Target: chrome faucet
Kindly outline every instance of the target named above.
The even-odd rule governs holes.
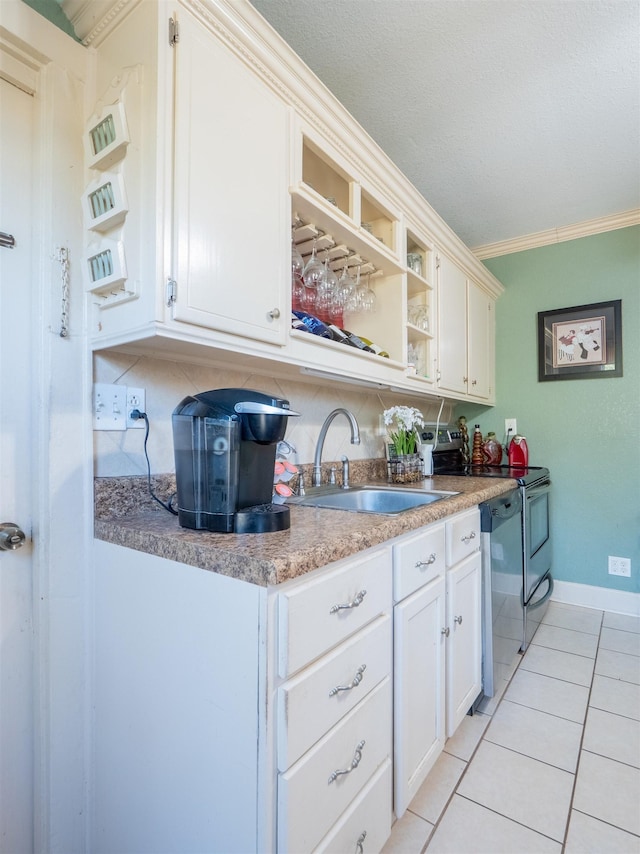
[[[360,444],[360,437],[358,424],[354,415],[348,410],[344,408],[337,408],[329,414],[322,425],[315,450],[314,463],[312,482],[313,486],[319,486],[321,483],[321,458],[325,439],[329,426],[336,416],[342,414],[348,419],[351,430],[351,444]],[[343,458],[343,474],[346,469],[346,484],[343,477],[343,488],[348,488],[348,461],[345,467],[344,462],[345,458]]]

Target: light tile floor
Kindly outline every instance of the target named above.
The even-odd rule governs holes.
[[[466,717],[444,751],[403,817],[396,822],[382,854],[552,854],[640,854],[640,619],[551,602],[526,654],[519,657],[494,698],[481,704],[479,713]]]

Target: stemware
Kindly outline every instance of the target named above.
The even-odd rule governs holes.
[[[300,253],[292,240],[291,263],[291,277],[292,299],[292,306],[295,310],[301,308],[304,300],[304,292],[305,288],[302,276],[304,268],[304,261]]]
[[[317,252],[316,245],[317,241],[314,237],[312,252],[308,262],[305,266],[302,275],[304,285],[308,288],[313,289],[317,288],[318,284],[324,276],[324,266],[317,257]]]
[[[358,268],[358,285],[357,289],[358,293],[358,309],[362,312],[373,312],[375,309],[376,296],[374,291],[370,288],[370,272],[367,276],[366,282],[360,283],[360,271]]]
[[[295,244],[292,241],[291,252],[291,265],[292,279],[299,278],[302,280],[303,271],[305,266],[304,261],[300,253]]]
[[[319,317],[326,322],[332,322],[332,307],[334,304],[339,283],[338,278],[329,265],[329,254],[327,253],[324,260],[323,267],[323,276],[318,282],[316,289],[316,312]]]
[[[338,282],[338,300],[344,311],[353,311],[355,306],[356,285],[348,270],[346,263]]]

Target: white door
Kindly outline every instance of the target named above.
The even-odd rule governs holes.
[[[0,396],[0,523],[15,522],[26,535],[25,545],[14,550],[0,549],[0,851],[27,853],[33,851],[33,656],[31,512],[31,436],[30,413],[31,367],[30,325],[32,284],[31,252],[31,176],[34,117],[34,98],[0,78],[0,231],[15,236],[15,248],[0,247],[0,374],[2,385]]]
[[[481,552],[476,552],[447,572],[447,625],[450,631],[447,641],[447,738],[451,737],[479,694],[482,686],[481,611]]]
[[[248,67],[183,9],[180,19],[180,40],[175,49],[176,69],[175,126],[176,258],[177,300],[174,307],[174,319],[273,344],[283,344],[289,327],[285,296],[290,278],[290,245],[288,240],[290,217],[288,108]]]
[[[444,687],[445,639],[442,633],[445,623],[445,581],[439,576],[396,606],[394,613],[394,805],[397,819],[402,816],[439,756],[445,744],[445,700]]]
[[[460,393],[467,393],[467,329],[466,325],[467,311],[466,275],[458,266],[442,253],[439,257],[438,285],[438,387]]]
[[[491,353],[492,299],[478,287],[471,279],[468,284],[468,391],[470,395],[487,399],[491,394]]]

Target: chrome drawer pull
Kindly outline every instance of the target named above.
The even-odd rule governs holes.
[[[362,833],[356,842],[356,854],[364,854],[364,841],[367,834],[365,829]]]
[[[449,637],[450,633],[450,631],[449,627],[446,627],[441,629],[441,634],[445,635],[445,637]]]
[[[357,768],[361,761],[362,757],[362,750],[365,744],[365,740],[361,740],[358,744],[355,751],[354,757],[349,768],[342,770],[336,770],[329,776],[328,783],[330,784],[336,780],[339,776],[348,774]]]
[[[466,544],[476,537],[475,531],[473,531],[467,536],[463,536],[461,539],[462,542]]]
[[[356,595],[352,602],[345,604],[340,604],[332,606],[329,613],[332,614],[337,612],[343,609],[350,609],[358,607],[363,601],[367,591],[363,589]]]
[[[454,623],[461,625],[463,620],[462,621],[462,616],[457,616],[455,617],[454,618]]]
[[[331,689],[329,693],[330,697],[335,695],[340,692],[350,690],[358,686],[362,680],[364,672],[366,668],[366,664],[362,664],[357,670],[353,680],[350,685],[342,686],[337,686]]]
[[[432,564],[436,561],[436,554],[432,553],[426,561],[417,561],[415,565],[416,569],[424,566],[428,566]]]

